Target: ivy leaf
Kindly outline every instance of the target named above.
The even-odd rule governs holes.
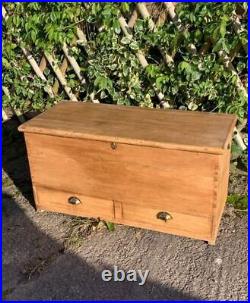
[[[130,43],[129,46],[132,50],[138,50],[139,48],[138,44],[136,44],[138,43],[134,41]]]
[[[213,52],[217,52],[222,50],[226,52],[228,55],[229,53],[230,52],[228,47],[226,43],[224,38],[220,38],[215,45],[212,50]]]
[[[195,39],[196,41],[200,41],[202,37],[202,33],[200,29],[197,29],[194,34]]]
[[[248,3],[247,2],[243,2],[243,7],[246,13],[248,10]]]
[[[167,82],[168,78],[168,76],[164,76],[166,75],[162,76],[161,76],[156,79],[156,87],[159,89],[161,89],[163,85]]]
[[[246,64],[243,62],[239,62],[237,65],[237,70],[238,72],[242,72],[246,67]]]
[[[11,66],[6,58],[2,58],[2,64],[4,68],[9,69],[10,67]]]
[[[101,91],[100,98],[103,99],[107,97],[106,93],[104,92],[106,91]]]
[[[158,65],[153,64],[149,64],[146,68],[146,72],[148,75],[149,76],[152,78],[153,78],[159,74],[160,73],[160,69]]]
[[[115,31],[116,34],[120,34],[121,30],[120,25],[118,19],[115,19],[113,22],[113,27]]]
[[[185,71],[186,73],[190,73],[192,70],[191,64],[185,61],[183,61],[179,63],[178,68],[179,71]]]
[[[112,87],[112,81],[108,78],[104,76],[100,75],[95,79],[94,84],[94,85],[98,87],[100,92],[100,90],[108,89],[107,90],[109,91]]]
[[[200,79],[201,77],[201,73],[200,73],[197,71],[193,71],[191,74],[191,79],[194,81],[196,81]]]
[[[223,16],[222,19],[219,30],[220,32],[221,37],[223,38],[225,37],[227,24],[228,18],[227,16]]]
[[[33,29],[31,32],[31,38],[34,44],[36,41],[36,33]]]
[[[191,101],[188,105],[188,109],[194,111],[198,109],[198,106],[195,102]]]
[[[124,12],[129,12],[129,3],[125,2],[124,2],[122,3],[121,4],[121,10]]]
[[[124,36],[121,40],[121,43],[127,45],[125,44],[130,44],[131,40],[131,38],[125,37]]]

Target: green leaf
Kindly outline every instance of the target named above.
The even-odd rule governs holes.
[[[11,66],[7,59],[6,58],[2,58],[2,64],[4,68],[9,69]]]
[[[130,44],[131,40],[131,38],[125,37],[124,36],[121,40],[121,43],[124,44]]]
[[[164,76],[166,75],[162,76],[159,76],[156,80],[156,86],[158,89],[162,89],[160,88],[165,84],[168,79],[168,76]]]
[[[138,50],[139,48],[138,44],[136,44],[138,43],[134,41],[130,43],[129,46],[132,50]]]
[[[108,230],[110,231],[114,231],[115,230],[115,226],[114,223],[108,222],[107,221],[105,222]]]
[[[160,73],[160,69],[158,65],[153,64],[149,64],[146,68],[146,72],[148,75],[149,76],[153,78],[159,74]]]
[[[190,103],[189,101],[188,108],[188,109],[194,111],[198,109],[198,106],[195,102],[191,101]]]
[[[248,196],[246,195],[240,196],[242,195],[235,194],[231,194],[233,195],[229,195],[227,199],[227,203],[231,204],[232,205],[238,210],[247,210],[248,206]]]
[[[228,55],[229,53],[230,52],[228,47],[224,38],[220,38],[215,45],[212,50],[213,52],[217,52],[222,50],[226,52]]]
[[[195,39],[198,41],[200,41],[202,37],[202,33],[200,29],[197,29],[194,34]]]
[[[233,142],[231,148],[231,152],[232,154],[236,154],[240,155],[242,153],[242,149],[236,144]]]
[[[33,29],[31,32],[31,38],[34,44],[36,41],[36,33]]]
[[[227,22],[228,20],[227,16],[223,16],[222,19],[221,24],[220,22],[220,27],[219,29],[221,37],[224,38],[226,33]]]
[[[115,19],[113,22],[113,27],[116,33],[119,34],[120,34],[121,30],[120,25],[118,19]]]
[[[122,3],[121,4],[121,10],[124,12],[129,12],[130,7],[129,9],[129,3],[125,2],[124,2]]]
[[[179,63],[178,68],[179,71],[187,71],[185,72],[190,73],[192,70],[191,64],[185,61],[183,61]]]
[[[201,77],[201,73],[197,71],[192,71],[191,74],[191,79],[194,81],[196,81],[200,79]]]

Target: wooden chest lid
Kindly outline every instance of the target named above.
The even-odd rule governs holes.
[[[23,124],[19,127],[19,131],[67,137],[81,138],[105,141],[157,147],[196,151],[220,154],[224,152],[230,142],[232,134],[236,121],[236,115],[212,113],[171,110],[153,109],[125,106],[101,104],[95,104],[87,102],[76,102],[64,101],[59,103],[52,108]]]

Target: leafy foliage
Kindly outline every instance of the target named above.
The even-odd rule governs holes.
[[[241,210],[247,210],[248,206],[248,196],[246,195],[242,196],[235,194],[233,194],[228,196],[227,203],[228,203],[234,206],[236,209]]]
[[[177,5],[177,13],[182,25],[180,30],[173,22],[166,22],[155,30],[151,31],[147,20],[138,19],[132,33],[134,38],[130,39],[123,36],[118,20],[121,13],[128,18],[134,7],[135,3],[56,3],[50,2],[36,3],[4,3],[9,16],[7,21],[3,21],[3,84],[9,88],[11,98],[4,97],[4,106],[10,104],[15,108],[21,109],[32,108],[41,110],[59,100],[67,98],[62,88],[55,100],[48,97],[43,89],[46,84],[36,77],[20,49],[19,45],[24,46],[30,50],[38,62],[44,50],[53,53],[58,62],[62,62],[63,55],[61,49],[63,42],[70,46],[72,56],[74,56],[81,68],[86,81],[85,85],[80,84],[74,72],[69,68],[66,74],[67,82],[79,99],[89,99],[92,94],[102,102],[152,107],[158,103],[155,92],[150,84],[155,83],[157,89],[163,93],[166,100],[175,108],[183,108],[191,110],[218,111],[236,113],[241,120],[247,116],[247,100],[238,88],[235,75],[230,71],[226,70],[217,53],[221,51],[230,56],[236,52],[234,63],[243,83],[247,86],[247,58],[243,47],[247,45],[247,4],[230,2],[222,3],[181,3]],[[150,65],[144,71],[134,53],[139,49],[145,54]],[[76,43],[77,25],[86,33],[88,44]],[[174,56],[174,63],[166,65],[158,50],[158,45],[166,53]],[[48,80],[49,84],[53,85],[54,77],[51,67],[47,66],[44,72]],[[240,31],[237,35],[234,30],[234,18],[239,16],[241,23]],[[208,46],[206,53],[201,52],[205,42]],[[190,51],[190,45],[195,45],[197,52]]]
[[[114,231],[115,230],[115,226],[114,223],[110,222],[108,222],[106,221],[105,223],[107,227],[108,230],[110,231]]]

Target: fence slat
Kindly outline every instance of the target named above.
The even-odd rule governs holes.
[[[231,59],[225,52],[221,51],[220,50],[219,55],[221,60],[224,64],[224,65],[236,78],[236,86],[237,86],[239,91],[240,91],[245,95],[243,96],[248,97],[248,93],[246,89],[243,84],[231,61]]]
[[[24,123],[26,120],[23,114],[20,110],[15,109],[11,106],[9,106],[14,116],[15,115],[17,117],[20,123]],[[7,87],[3,86],[2,89],[5,95],[10,99],[11,97],[9,91]]]
[[[234,129],[234,134],[233,139],[235,140],[238,145],[243,151],[247,149],[247,148],[240,134],[240,133],[236,127]]]
[[[69,50],[66,44],[64,43],[63,47],[62,48],[64,53],[72,67],[77,76],[81,83],[81,84],[85,84],[86,82],[83,76],[82,76],[80,67],[77,62],[76,59],[69,54]]]
[[[64,56],[63,61],[60,66],[59,68],[60,68],[62,74],[65,75],[66,71],[68,67],[68,62],[66,58]],[[54,81],[53,87],[53,91],[55,95],[57,95],[59,90],[60,84],[60,82],[57,77],[56,77]]]
[[[39,69],[41,70],[42,74],[47,66],[47,61],[45,57],[43,55],[42,57],[39,64]]]
[[[134,10],[133,10],[132,14],[128,22],[128,26],[129,28],[133,28],[135,24],[138,17],[138,14],[136,9]]]
[[[7,121],[9,119],[7,114],[5,110],[2,108],[2,121]]]
[[[149,13],[147,9],[145,4],[143,3],[139,3],[138,2],[137,7],[141,15],[144,19],[148,19],[150,30],[153,31],[156,27],[156,26]],[[171,64],[173,63],[173,59],[169,54],[164,52],[160,46],[158,46],[158,48],[162,56],[163,57],[166,64]]]
[[[67,85],[67,82],[65,78],[57,64],[51,54],[45,52],[45,56],[50,65],[57,77],[60,83],[63,87],[66,93],[72,102],[73,101],[78,101],[76,97],[72,92],[71,88]]]

